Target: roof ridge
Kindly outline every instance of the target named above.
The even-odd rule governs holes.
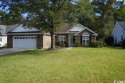
[[[13,25],[7,25],[11,27],[6,27],[6,33],[10,32],[11,31],[17,27],[21,25],[20,24],[17,24]]]

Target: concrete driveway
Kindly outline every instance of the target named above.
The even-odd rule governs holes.
[[[13,48],[8,48],[6,49],[0,49],[0,55],[4,55],[14,53],[20,52],[30,50],[32,49],[25,49]]]

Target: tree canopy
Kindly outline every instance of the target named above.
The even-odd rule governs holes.
[[[1,0],[0,7],[0,19],[1,24],[11,24],[22,23],[25,25],[29,25],[37,28],[41,31],[48,32],[51,34],[52,41],[51,44],[51,48],[54,48],[54,39],[53,39],[56,31],[62,23],[72,23],[76,22],[80,23],[85,26],[92,29],[99,34],[99,38],[104,38],[111,34],[113,28],[116,21],[125,21],[125,7],[124,0],[123,1],[111,0]]]

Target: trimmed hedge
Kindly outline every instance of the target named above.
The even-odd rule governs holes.
[[[80,41],[75,41],[75,47],[79,47],[80,45]]]
[[[68,47],[68,41],[65,41],[64,43],[65,47]]]
[[[101,41],[92,41],[91,43],[91,47],[101,47]]]
[[[54,44],[57,46],[61,46],[61,45],[59,41]]]
[[[58,47],[68,47],[68,42],[66,41],[65,40],[64,44],[60,44],[60,42],[59,41],[54,44]]]

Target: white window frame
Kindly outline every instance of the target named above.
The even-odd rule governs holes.
[[[59,40],[60,44],[64,44],[64,43],[66,40],[66,36],[58,36],[58,42]]]
[[[84,45],[88,45],[88,40],[90,43],[90,34],[88,32],[84,32],[82,36],[82,44]],[[85,42],[86,43],[83,42],[84,40]]]

